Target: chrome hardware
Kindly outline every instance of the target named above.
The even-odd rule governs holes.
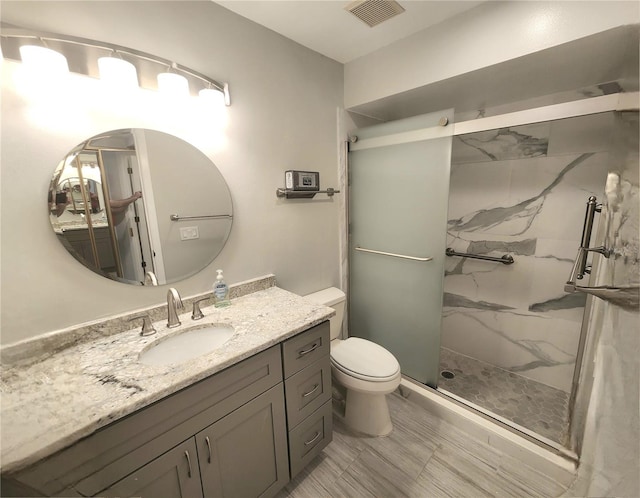
[[[428,257],[417,257],[399,254],[380,251],[367,249],[356,246],[354,249],[358,251],[388,256],[418,261],[424,262],[432,260],[434,258]]]
[[[311,440],[305,441],[304,444],[306,446],[313,444],[321,435],[322,434],[318,431],[317,430],[314,436]]]
[[[205,441],[207,448],[208,453],[207,462],[211,464],[212,454],[210,440],[208,436],[205,437]]]
[[[233,219],[232,215],[226,215],[228,214],[220,215],[210,215],[188,216],[181,216],[177,214],[170,214],[170,221],[176,221],[190,219]]]
[[[615,287],[611,286],[600,286],[590,287],[577,285],[576,281],[583,278],[585,274],[590,274],[592,269],[591,265],[587,265],[587,256],[589,252],[594,252],[608,258],[613,254],[613,250],[602,246],[592,248],[588,247],[590,242],[595,212],[601,212],[603,204],[596,204],[596,196],[590,196],[588,200],[581,242],[570,276],[564,287],[564,291],[568,293],[580,292],[592,295],[626,309],[637,310],[640,305],[640,287],[636,286]]]
[[[128,320],[130,322],[137,319],[143,319],[142,327],[140,335],[143,336],[147,336],[152,335],[156,333],[156,331],[151,322],[151,320],[148,314],[138,315],[133,317]]]
[[[151,271],[147,271],[145,275],[144,285],[147,285],[158,286],[158,283],[156,275]]]
[[[319,343],[315,342],[312,347],[307,350],[302,350],[298,352],[299,356],[302,356],[312,352],[313,351],[319,347]]]
[[[205,301],[209,299],[209,297],[205,297],[197,300],[193,302],[193,305],[191,319],[194,320],[198,320],[202,319],[204,316],[200,308],[199,302]]]
[[[317,391],[320,386],[319,384],[315,384],[315,385],[312,390],[302,395],[303,399],[305,397],[311,396],[310,395]]]
[[[191,462],[190,457],[188,451],[185,451],[184,453],[187,460],[188,466],[188,477],[191,478],[192,476]]]
[[[598,246],[600,247],[593,248],[583,247],[579,248],[586,252],[594,252],[598,253],[602,255],[606,258],[610,257],[612,253],[612,251],[603,246]],[[586,267],[585,265],[584,273],[590,273],[586,271]]]
[[[178,318],[177,309],[185,309],[178,291],[174,288],[170,288],[167,293],[168,320],[167,325],[168,328],[172,328],[180,326],[182,324]]]
[[[276,193],[277,197],[280,198],[294,199],[297,198],[313,198],[317,194],[325,194],[330,197],[337,193],[340,193],[340,191],[332,188],[327,188],[326,190],[310,191],[305,191],[295,190],[283,188],[277,188]]]
[[[595,212],[601,212],[602,208],[602,204],[597,204],[597,198],[591,195],[588,199],[580,245],[580,249],[578,253],[574,269],[576,270],[575,276],[572,271],[573,278],[569,280],[582,279],[584,276],[587,263],[587,253],[591,238]]]
[[[495,257],[483,255],[468,253],[463,253],[457,252],[450,248],[446,248],[446,256],[457,256],[475,259],[485,260],[490,261],[499,262],[506,265],[510,265],[514,263],[514,258],[510,255],[506,254],[501,257]]]
[[[443,127],[448,125],[449,123],[449,119],[446,117],[441,117],[438,122],[438,125]]]

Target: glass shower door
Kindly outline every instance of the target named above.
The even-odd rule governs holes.
[[[359,129],[356,133],[358,140],[350,145],[349,160],[350,184],[349,214],[350,238],[350,298],[349,303],[350,335],[365,338],[382,345],[397,357],[403,374],[432,387],[436,387],[439,368],[440,337],[452,133],[452,126],[445,125],[453,119],[453,109]]]

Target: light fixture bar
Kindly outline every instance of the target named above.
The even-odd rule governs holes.
[[[101,49],[113,53],[122,54],[132,58],[151,62],[165,67],[170,66],[178,73],[182,73],[201,81],[204,88],[215,88],[224,94],[226,106],[230,106],[229,84],[218,82],[199,72],[170,60],[130,48],[105,42],[101,42],[74,36],[43,32],[39,32],[18,28],[3,28],[0,37],[2,41],[2,53],[5,58],[19,60],[11,57],[12,50],[5,50],[5,41],[13,39],[18,40],[23,39],[28,40],[33,39],[42,42],[52,42],[78,45],[90,48]]]

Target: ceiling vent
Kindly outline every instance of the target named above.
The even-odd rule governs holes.
[[[370,27],[373,27],[405,11],[403,7],[394,0],[358,0],[346,5],[345,10],[351,13]]]

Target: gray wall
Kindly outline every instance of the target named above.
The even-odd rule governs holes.
[[[343,100],[343,66],[240,17],[211,2],[166,1],[150,2],[2,2],[1,21],[32,29],[73,35],[121,45],[170,59],[220,81],[230,82],[233,104],[228,110],[228,122],[218,135],[198,135],[199,127],[188,122],[158,125],[159,131],[176,130],[206,153],[219,168],[231,190],[234,207],[234,224],[229,241],[212,266],[176,286],[184,297],[209,290],[217,268],[223,268],[228,284],[274,272],[281,287],[302,294],[339,283],[339,202],[319,198],[314,201],[285,201],[276,199],[275,188],[283,186],[285,169],[319,170],[323,187],[338,187],[338,112]],[[106,280],[81,267],[59,244],[49,224],[45,201],[49,182],[56,164],[70,149],[89,136],[118,127],[149,125],[142,118],[128,122],[105,114],[64,121],[82,110],[82,95],[75,95],[65,108],[62,93],[50,99],[67,111],[58,115],[34,116],[32,103],[13,83],[10,64],[4,64],[2,81],[1,220],[2,344],[7,344],[66,327],[162,302],[167,290],[133,287]],[[168,111],[158,117],[168,122],[179,120]]]

